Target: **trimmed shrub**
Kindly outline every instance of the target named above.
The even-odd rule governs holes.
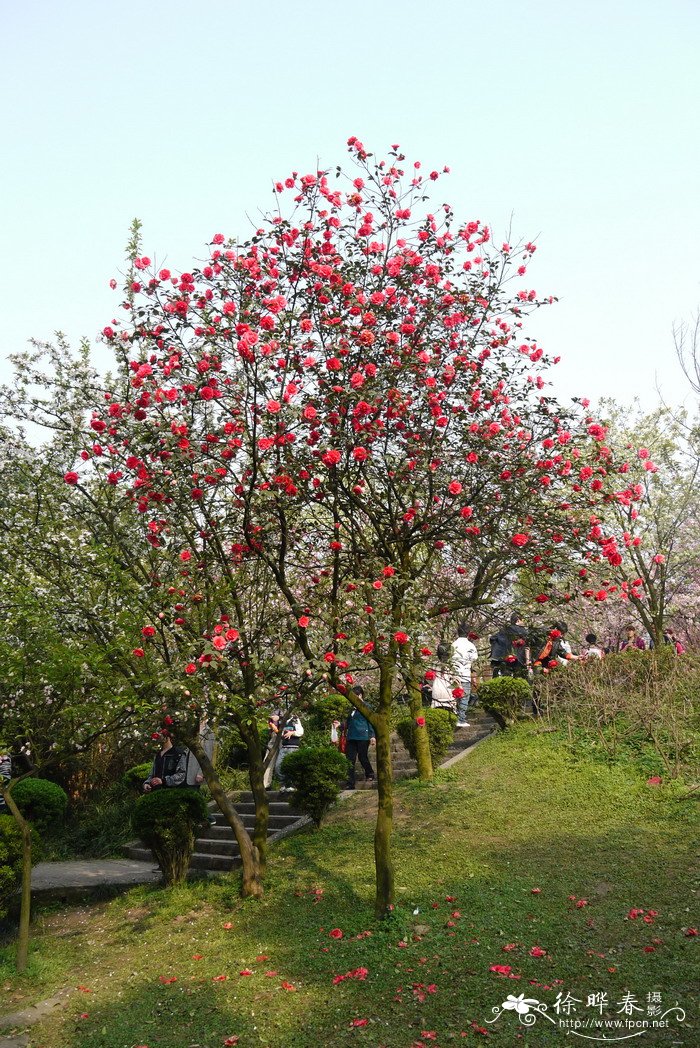
[[[328,695],[318,697],[314,702],[309,718],[309,725],[312,730],[324,731],[327,737],[334,720],[342,721],[347,718],[352,708],[351,704],[346,697],[338,693],[332,693]]]
[[[296,792],[294,803],[301,812],[311,817],[315,824],[319,826],[333,803],[337,800],[342,782],[346,780],[348,775],[348,760],[333,746],[327,745],[301,747],[283,759],[282,768],[285,778],[294,788]]]
[[[21,884],[22,870],[22,857],[23,849],[21,832],[12,815],[0,815],[0,921],[7,915],[9,902]]]
[[[22,815],[41,833],[54,832],[63,822],[68,802],[67,794],[60,786],[48,780],[30,777],[17,782],[12,791],[12,795]]]
[[[519,678],[507,676],[499,676],[483,682],[479,685],[478,694],[482,707],[488,712],[503,730],[510,725],[522,714],[524,704],[532,701],[532,688],[526,680]]]
[[[457,721],[456,715],[448,710],[435,708],[426,708],[421,714],[425,718],[433,767],[437,768],[442,762],[454,737],[454,732]],[[396,729],[404,745],[413,759],[417,758],[414,736],[415,722],[412,717],[400,720],[396,725]]]
[[[208,821],[208,810],[205,799],[198,790],[186,788],[156,789],[137,800],[132,821],[134,831],[145,844],[150,847],[163,875],[164,884],[168,886],[182,883],[186,878],[194,848],[195,838]]]
[[[142,791],[144,782],[149,775],[152,767],[152,762],[145,762],[132,767],[127,770],[122,777],[122,783],[128,789],[140,794]]]

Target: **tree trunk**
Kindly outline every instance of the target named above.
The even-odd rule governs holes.
[[[16,960],[16,969],[18,973],[23,973],[27,968],[31,907],[31,881],[32,859],[31,827],[21,814],[11,794],[11,790],[14,783],[12,781],[7,788],[2,790],[2,794],[9,809],[22,834],[23,852],[20,917],[18,934]]]
[[[375,916],[379,919],[385,918],[393,908],[394,892],[394,871],[391,853],[391,838],[393,826],[393,775],[390,740],[391,734],[389,716],[391,706],[393,665],[382,665],[380,675],[379,708],[372,721],[375,728],[378,799],[378,807],[374,840],[376,885]]]
[[[163,875],[163,882],[166,887],[180,885],[186,881],[195,843],[194,835],[190,830],[186,840],[152,842],[151,849],[158,865]]]
[[[413,662],[405,679],[410,703],[410,710],[414,720],[413,728],[418,776],[421,781],[432,781],[434,772],[431,757],[427,727],[416,723],[416,719],[422,714],[423,710],[421,688],[421,667]]]
[[[212,795],[226,819],[234,834],[239,847],[242,865],[242,878],[241,893],[243,897],[260,897],[263,893],[259,863],[257,851],[240,817],[226,795],[217,774],[198,737],[190,740],[190,748],[198,760]]]
[[[239,723],[239,730],[247,748],[249,767],[249,779],[255,807],[255,824],[253,836],[253,842],[257,850],[260,873],[262,877],[266,870],[267,852],[267,843],[269,819],[269,804],[264,784],[264,765],[260,738],[256,722],[251,724]]]

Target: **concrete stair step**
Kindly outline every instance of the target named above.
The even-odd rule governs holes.
[[[204,854],[226,856],[234,856],[240,854],[240,848],[235,840],[208,839],[198,838],[195,844],[195,854]]]
[[[254,803],[254,798],[251,791],[235,791],[229,795],[231,800],[237,808],[239,804]],[[284,802],[288,799],[288,795],[277,790],[266,790],[268,801],[271,804],[277,802]]]
[[[291,813],[282,815],[270,815],[268,823],[268,832],[276,831],[294,823],[301,817],[299,813]],[[209,839],[221,839],[233,836],[233,829],[223,820],[210,827],[201,835]],[[247,830],[252,833],[254,828],[255,820],[253,815],[243,815],[242,820]]]
[[[283,802],[277,801],[269,804],[270,815],[286,815],[293,814],[292,805],[287,801]],[[235,811],[242,817],[249,815],[255,816],[255,806],[252,801],[243,803],[234,802]],[[219,825],[226,822],[224,814],[217,810],[212,811]],[[292,795],[285,794],[286,798]]]
[[[241,865],[240,855],[229,856],[205,853],[195,852],[192,857],[190,865],[190,869],[196,869],[227,872]]]

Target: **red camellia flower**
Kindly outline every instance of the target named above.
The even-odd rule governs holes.
[[[330,467],[335,465],[341,460],[341,453],[336,450],[329,450],[322,455],[321,460],[326,466]]]
[[[539,946],[533,946],[529,952],[530,956],[537,958],[540,958],[546,955],[546,951]]]
[[[300,628],[305,628],[309,626],[310,622],[310,617],[303,615],[298,618],[297,622]]]
[[[238,630],[232,628],[226,630],[224,635],[226,640],[230,642],[238,640],[240,635]]]
[[[137,648],[133,649],[132,654],[137,657],[144,657],[145,653],[143,649],[141,648]]]
[[[329,931],[329,937],[336,939],[340,939],[344,936],[342,930],[338,928],[334,928]]]
[[[74,471],[69,471],[64,474],[64,482],[70,485],[75,485],[78,483],[79,479],[78,473]]]
[[[196,664],[191,662],[185,668],[185,673],[189,675],[193,675],[197,672],[197,668]]]
[[[448,486],[448,490],[450,494],[454,496],[458,495],[462,492],[463,488],[462,484],[457,481],[452,481]]]
[[[662,781],[661,777],[657,776],[652,776],[646,780],[646,784],[655,786],[657,785],[661,785]]]
[[[408,643],[409,639],[408,635],[402,631],[398,631],[394,633],[394,638],[397,643],[401,645],[404,645]]]
[[[266,406],[266,410],[270,413],[277,413],[281,410],[281,405],[279,401],[273,400],[268,400]]]
[[[426,723],[426,720],[424,716],[419,716],[415,718],[415,723],[420,727],[424,727]]]
[[[155,635],[156,631],[154,627],[150,625],[147,625],[142,628],[141,632],[144,637],[147,638],[153,637]]]
[[[226,648],[227,642],[224,636],[217,636],[213,639],[212,644],[215,649],[219,651],[222,651]]]
[[[529,540],[529,536],[524,533],[515,533],[511,539],[511,543],[517,547],[522,547],[527,544]]]

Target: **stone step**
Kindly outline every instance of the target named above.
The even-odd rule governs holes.
[[[291,813],[282,815],[270,815],[268,822],[268,831],[274,831],[282,829],[298,820],[302,816],[298,813]],[[233,835],[233,831],[226,821],[222,819],[214,825],[209,827],[203,835],[209,839],[219,839],[231,837]],[[254,828],[255,820],[254,815],[243,815],[242,820],[247,830],[252,833]]]
[[[287,801],[277,801],[269,804],[269,809],[270,815],[284,815],[293,814],[291,804]],[[252,801],[243,803],[234,802],[234,806],[237,813],[242,817],[255,814],[255,806]],[[225,818],[220,811],[214,810],[213,812],[218,824],[225,823]],[[291,797],[291,794],[285,794],[284,797]]]
[[[251,791],[234,791],[229,795],[236,808],[240,804],[254,803],[254,798]],[[278,790],[267,790],[266,793],[270,805],[276,802],[285,802],[287,798],[286,794],[282,793]]]
[[[190,865],[190,869],[197,869],[214,871],[227,872],[241,865],[240,856],[236,855],[232,856],[219,855],[206,853],[195,852],[192,857]]]
[[[205,854],[225,856],[234,856],[240,854],[240,849],[237,843],[234,839],[227,840],[203,838],[198,838],[195,844],[195,854]]]

